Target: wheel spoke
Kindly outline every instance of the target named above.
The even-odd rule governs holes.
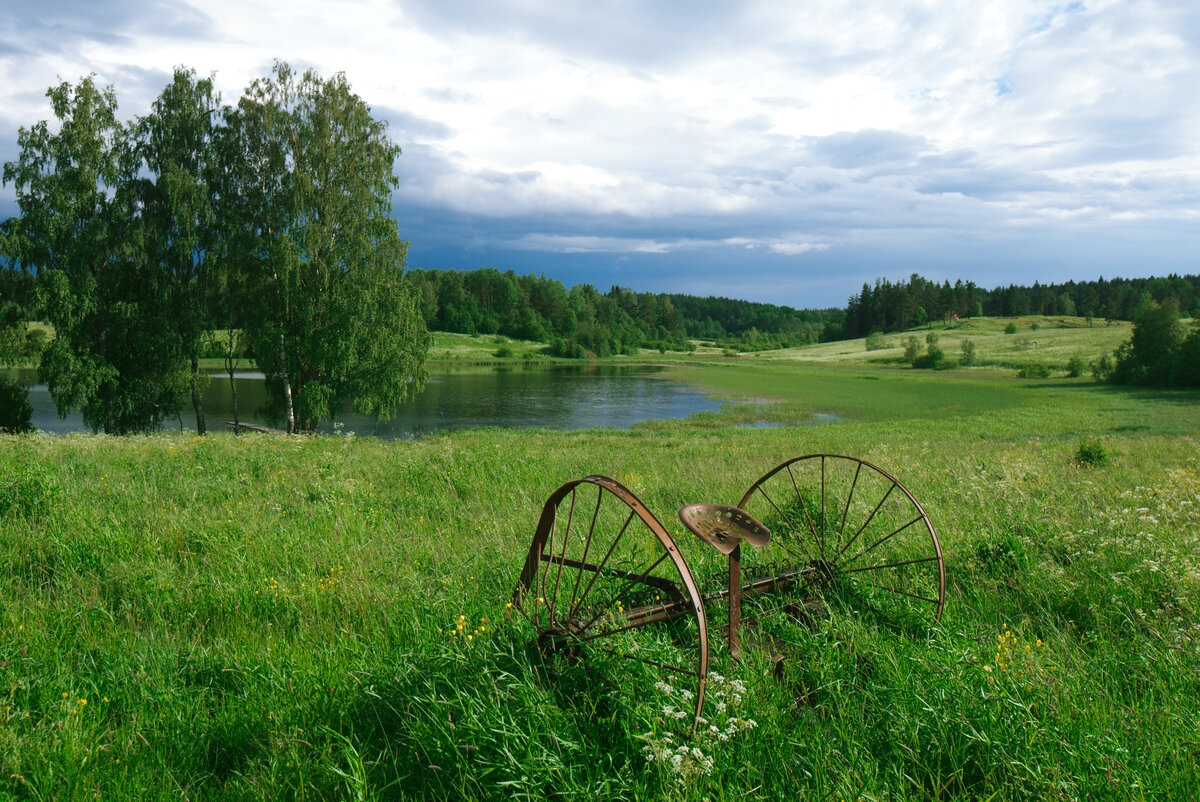
[[[793,533],[797,533],[801,530],[793,524],[787,514],[772,500],[770,496],[762,486],[758,485],[755,489],[760,493],[784,520]],[[797,537],[796,540],[800,545],[803,552],[803,558],[807,561],[811,561],[812,559],[807,550],[803,548],[803,542],[802,538]],[[802,555],[797,554],[785,541],[780,543],[794,558],[798,558]]]
[[[894,480],[890,487],[872,511],[868,517],[855,533],[851,539],[839,552],[837,557],[841,557],[849,547],[853,545],[861,534],[871,522],[879,510],[887,500],[897,485]]]
[[[583,636],[588,627],[585,627],[578,632],[573,634],[573,639],[577,642],[582,644],[600,638],[607,638],[622,632],[648,626],[659,623],[663,620],[651,617],[643,619],[639,618],[615,629],[608,629]],[[660,608],[665,611],[668,609],[664,606]]]
[[[557,611],[557,597],[563,569],[569,563],[566,556],[571,531],[568,523],[568,529],[564,535],[560,561],[553,592],[550,598],[550,607],[552,611]],[[589,544],[593,533],[603,497],[603,488],[598,488],[597,500],[590,527],[588,531],[587,540]],[[582,567],[582,563],[576,566],[577,572],[576,587],[581,576]]]
[[[790,464],[786,468],[798,502],[803,512],[814,541],[821,550],[820,553],[823,559],[824,553],[820,543],[818,541],[816,529],[809,512],[808,507],[798,486]]]
[[[848,518],[848,511],[854,495],[863,463],[861,461],[857,463],[854,476],[842,514],[838,532],[838,544],[840,548],[844,535],[845,528]],[[841,551],[837,552],[840,556]]]
[[[560,486],[546,501],[513,597],[513,605],[534,626],[542,654],[562,667],[586,667],[601,651],[644,664],[633,672],[624,660],[606,661],[600,666],[611,673],[606,679],[614,690],[629,691],[629,683],[612,681],[624,674],[654,681],[653,675],[692,691],[697,709],[691,723],[680,723],[693,729],[703,704],[708,666],[708,641],[703,599],[679,548],[665,527],[628,489],[608,477],[593,475]],[[597,486],[591,516],[587,516],[588,499],[581,485]],[[531,610],[523,603],[526,598],[541,600]],[[696,639],[681,645],[675,638],[680,635]],[[537,607],[550,607],[544,614]]]
[[[609,599],[600,609],[576,634],[581,635],[597,622],[608,610],[612,605],[617,603],[628,591],[644,577],[648,577],[650,573],[668,557],[668,553],[665,551],[656,561],[643,571],[629,580],[616,595]]]
[[[871,552],[877,547],[918,521],[923,520],[923,515],[918,515],[907,523],[899,527],[853,557],[845,561],[845,565],[849,565],[864,555]]]
[[[538,597],[543,603],[547,595],[546,590],[549,570],[553,562],[555,537],[558,518],[556,514],[548,539],[548,546],[544,552],[550,558],[546,560],[546,565],[542,572]],[[568,537],[572,522],[576,496],[575,488],[572,488],[571,493],[570,510],[565,528]],[[553,625],[555,621],[555,612],[552,605],[549,605],[549,625]]]
[[[748,509],[756,490],[766,501],[754,503],[768,515],[767,525],[776,529],[768,547],[752,563],[783,565],[789,558],[810,559],[800,571],[808,582],[801,595],[819,593],[841,579],[848,586],[875,587],[937,606],[939,617],[945,600],[944,559],[935,529],[917,499],[898,479],[864,459],[826,453],[812,453],[783,462],[754,482],[742,497],[742,507]],[[870,599],[855,597],[851,600],[865,611],[872,606]],[[795,511],[791,498],[802,507]],[[778,590],[774,585],[762,589]],[[760,587],[756,579],[750,585]]]
[[[595,582],[603,570],[609,558],[632,520],[635,516],[635,512],[631,510],[624,524],[610,545],[603,558],[591,577],[583,592],[579,597],[577,604],[574,598],[568,613],[568,619],[573,620],[578,612],[578,606],[587,596]]]
[[[563,569],[567,562],[566,557],[571,535],[571,526],[573,517],[575,496],[573,492],[571,507],[568,517],[568,523],[563,535],[559,564],[553,590],[549,597],[548,606],[551,612],[551,623],[557,614],[557,597]],[[600,497],[598,495],[596,512],[598,513]],[[593,517],[593,527],[595,521]],[[549,567],[547,566],[547,576]]]

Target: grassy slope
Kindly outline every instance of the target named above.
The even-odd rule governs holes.
[[[1182,797],[1193,791],[1200,668],[1200,396],[1111,390],[1080,381],[1023,382],[989,369],[935,373],[888,367],[740,357],[684,371],[708,387],[741,397],[785,399],[696,420],[648,424],[629,431],[554,432],[464,431],[417,442],[214,436],[0,438],[0,795],[16,797],[270,798],[417,797],[721,798],[922,797]],[[786,457],[814,450],[857,454],[895,471],[930,510],[946,548],[950,590],[943,622],[927,633],[907,633],[855,616],[836,616],[812,633],[779,625],[789,651],[784,682],[768,679],[754,657],[737,664],[716,648],[714,668],[749,683],[748,712],[760,725],[726,743],[707,744],[714,775],[683,780],[645,759],[640,736],[656,726],[653,688],[563,687],[545,676],[520,626],[498,626],[543,499],[564,480],[599,471],[625,481],[666,522],[684,502],[733,501],[758,474]],[[749,430],[727,425],[747,417],[802,421],[814,410],[834,411],[846,423]],[[1084,438],[1097,438],[1110,456],[1106,466],[1082,468],[1073,459]],[[668,523],[693,564],[705,562],[696,542]]]

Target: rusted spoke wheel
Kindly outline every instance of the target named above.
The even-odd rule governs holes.
[[[945,599],[944,560],[936,532],[924,509],[908,489],[889,473],[866,461],[843,455],[811,454],[784,462],[752,484],[738,505],[771,529],[772,571],[794,577],[810,594],[861,604],[885,613],[900,608],[939,618]]]
[[[707,627],[703,602],[695,582],[670,534],[630,490],[608,477],[592,475],[563,485],[546,501],[512,601],[515,608],[534,626],[543,653],[564,667],[579,664],[597,668],[617,686],[629,681],[671,688],[685,715],[678,716],[682,728],[691,728],[703,705],[708,664]]]

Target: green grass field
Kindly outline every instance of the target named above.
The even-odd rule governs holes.
[[[873,363],[860,342],[733,358],[679,359],[671,374],[743,404],[683,421],[645,423],[629,431],[460,431],[410,443],[348,438],[162,434],[148,437],[34,436],[0,438],[0,797],[19,799],[759,798],[1176,799],[1194,795],[1200,727],[1200,394],[1117,390],[1080,379],[1018,380],[1007,366],[936,372]],[[778,614],[759,623],[785,654],[781,679],[755,648],[734,661],[712,632],[712,670],[722,675],[729,711],[709,715],[733,735],[693,737],[679,762],[653,759],[671,728],[670,695],[637,667],[582,670],[543,660],[526,622],[507,608],[544,499],[565,481],[600,472],[626,484],[661,519],[699,575],[721,570],[716,553],[683,530],[674,511],[696,501],[735,503],[751,481],[785,458],[815,452],[854,454],[892,471],[926,506],[946,551],[947,601],[940,623],[902,600],[883,612],[837,606],[811,629]],[[967,330],[998,363],[1014,338],[1033,336],[1028,357],[1057,363],[1078,349],[1089,358],[1125,336],[1104,327],[1056,329],[1044,324],[1030,335]],[[814,412],[836,415],[838,423],[810,426]],[[744,427],[751,420],[793,425]]]

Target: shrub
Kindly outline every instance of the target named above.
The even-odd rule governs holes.
[[[1017,333],[1017,326],[1015,322],[1011,322],[1005,327],[1004,332],[1006,334],[1013,334]]]
[[[1030,326],[1031,330],[1036,331],[1040,329],[1040,325],[1037,321],[1033,321]]]
[[[0,433],[16,434],[30,431],[34,428],[31,422],[32,407],[28,399],[27,388],[16,382],[0,376]]]
[[[1107,464],[1108,456],[1103,444],[1098,439],[1086,439],[1081,441],[1078,447],[1075,460],[1076,464],[1082,467],[1100,467]]]
[[[904,356],[905,360],[914,365],[919,355],[919,342],[915,336],[910,335],[904,339]]]
[[[939,335],[933,331],[929,331],[926,336],[926,345],[932,347],[937,345],[939,341]]]
[[[494,352],[493,355],[498,358],[512,358],[515,354],[513,349],[507,345],[503,345]]]
[[[944,351],[936,344],[929,345],[925,354],[920,355],[913,360],[912,364],[914,368],[925,369],[946,369],[953,366],[946,363]]]
[[[964,339],[961,344],[960,350],[961,352],[960,361],[963,366],[968,367],[976,364],[976,347],[973,341],[969,339]]]
[[[1042,379],[1049,378],[1050,374],[1050,370],[1047,365],[1040,363],[1034,363],[1022,367],[1018,373],[1018,378],[1031,379]]]
[[[1107,355],[1101,354],[1096,361],[1091,362],[1091,372],[1094,379],[1100,382],[1104,382],[1109,380],[1112,370],[1112,364]]]
[[[1067,364],[1067,376],[1073,378],[1081,376],[1085,366],[1084,360],[1080,355],[1076,354],[1071,357]]]
[[[886,348],[886,344],[885,339],[882,333],[877,331],[872,331],[867,336],[865,342],[865,350],[870,351],[881,350]]]

